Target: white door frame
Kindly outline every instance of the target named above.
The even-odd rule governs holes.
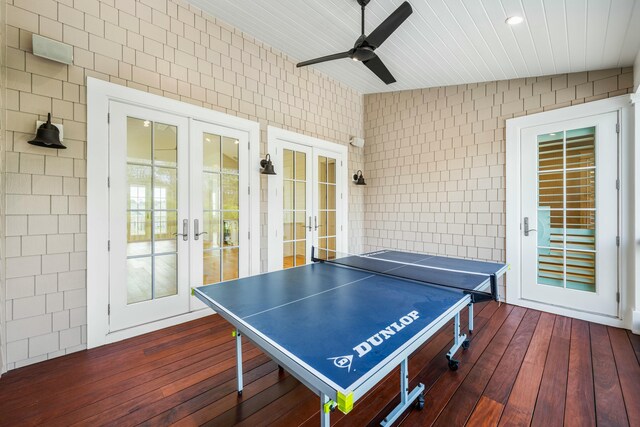
[[[177,294],[132,304],[127,303],[127,265],[128,257],[127,248],[128,244],[126,236],[122,231],[127,229],[127,218],[124,214],[127,210],[128,193],[127,154],[127,116],[175,126],[176,130],[177,151],[176,176],[177,182],[176,217],[178,234],[182,232],[182,220],[189,221],[188,148],[188,120],[174,115],[127,104],[111,102],[111,146],[109,151],[110,183],[111,192],[109,202],[110,211],[108,216],[109,228],[116,231],[111,235],[108,265],[112,265],[109,272],[111,284],[118,284],[109,288],[110,320],[110,331],[120,331],[142,323],[148,323],[175,316],[188,309],[189,299],[189,241],[176,237]],[[153,236],[155,224],[151,222],[151,232]],[[151,258],[155,257],[155,252],[150,250]],[[148,196],[153,200],[153,193]]]
[[[506,120],[506,245],[507,261],[511,270],[507,273],[506,298],[507,303],[614,326],[631,328],[631,312],[630,295],[633,295],[633,265],[631,257],[633,253],[634,239],[630,233],[633,222],[632,189],[631,175],[633,171],[633,165],[631,157],[632,141],[631,107],[629,94],[611,98]],[[620,318],[614,318],[547,305],[522,298],[521,260],[521,220],[522,216],[520,204],[521,173],[520,168],[521,162],[520,143],[523,129],[553,123],[559,123],[569,120],[618,111],[620,127],[619,137],[621,150],[620,155],[620,202],[619,211],[621,228],[620,233],[620,254],[618,267],[620,282]]]
[[[640,168],[640,85],[634,94],[631,95],[631,101],[634,105],[634,112],[635,118],[632,120],[635,128],[635,140],[633,155],[633,163],[634,167],[633,180],[634,189],[633,193],[634,207],[633,211],[636,218],[640,215],[640,171],[637,169]],[[634,333],[640,334],[640,220],[636,219],[634,225],[635,229],[632,233],[632,242],[636,242],[632,246],[632,252],[630,257],[631,265],[635,266],[635,273],[631,277],[631,281],[635,283],[635,304],[629,304],[633,305],[632,318],[632,324],[631,328]],[[630,136],[633,141],[634,137]]]
[[[157,95],[129,88],[87,76],[87,325],[87,344],[89,348],[120,340],[211,314],[210,310],[201,310],[109,334],[107,307],[109,299],[109,273],[108,256],[109,222],[108,218],[109,206],[107,181],[108,175],[109,125],[108,120],[109,104],[112,100],[139,106],[234,129],[247,133],[249,142],[249,174],[251,216],[250,267],[249,275],[259,274],[260,270],[260,179],[259,154],[260,128],[259,123]]]
[[[348,242],[348,183],[350,183],[348,165],[348,147],[316,138],[275,127],[269,125],[267,151],[273,158],[276,172],[281,174],[274,177],[268,177],[268,242],[282,241],[282,230],[278,237],[277,231],[282,229],[282,197],[277,194],[278,189],[282,188],[282,161],[278,160],[283,154],[274,155],[276,148],[279,144],[278,141],[282,141],[306,146],[332,152],[344,160],[343,175],[342,179],[336,177],[337,192],[343,194],[343,200],[341,213],[342,221],[342,241],[336,248],[338,252],[347,252]],[[267,271],[273,271],[281,269],[282,251],[272,251],[267,248],[268,258]],[[309,175],[313,171],[307,171]]]

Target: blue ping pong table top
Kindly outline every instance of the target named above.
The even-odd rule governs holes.
[[[455,307],[467,302],[469,297],[460,290],[443,288],[326,263],[315,263],[307,265],[196,288],[196,295],[237,327],[248,328],[287,353],[290,357],[315,375],[344,390],[351,390],[367,374],[417,336],[421,335]],[[420,264],[455,265],[459,269],[470,262],[479,270],[502,274],[505,265],[405,253],[394,251],[372,254],[376,259],[366,260],[378,263],[382,259]],[[470,275],[477,288],[489,283],[486,276]]]

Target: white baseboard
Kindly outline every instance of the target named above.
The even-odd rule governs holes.
[[[216,313],[208,307],[206,308],[181,315],[134,327],[118,331],[112,332],[106,335],[105,340],[103,344],[107,344],[112,343],[161,329],[198,319]]]
[[[634,334],[639,334],[640,336],[640,310],[634,310],[632,313],[632,322],[631,329]]]
[[[629,329],[631,326],[628,321],[618,318],[579,311],[557,306],[549,305],[525,299],[509,299],[507,303],[541,311],[596,323],[614,327]],[[640,316],[640,312],[636,312],[639,316]],[[640,317],[638,317],[638,321],[640,322]]]

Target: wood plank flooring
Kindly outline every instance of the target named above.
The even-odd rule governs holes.
[[[168,425],[315,426],[319,424],[319,398],[247,341],[243,347],[245,389],[241,398],[236,393],[234,340],[231,336],[231,326],[218,316],[208,317],[99,348],[76,353],[9,372],[0,378],[0,425],[36,425],[59,426],[79,425],[148,426]],[[409,366],[411,388],[421,381],[427,389],[425,408],[408,410],[396,424],[404,426],[561,426],[640,426],[640,337],[627,331],[504,304],[486,303],[476,308],[475,328],[470,349],[459,352],[460,368],[454,372],[449,370],[444,356],[451,344],[452,326],[448,325],[411,356]],[[398,402],[399,374],[397,369],[358,402],[350,414],[332,413],[332,425],[345,426],[377,425]],[[466,324],[466,310],[462,317]]]

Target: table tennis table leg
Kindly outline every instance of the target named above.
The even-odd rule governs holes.
[[[469,303],[468,307],[468,311],[469,319],[468,318],[469,324],[469,334],[471,335],[473,331],[474,327],[474,316],[473,303]]]
[[[321,406],[320,407],[321,427],[330,427],[330,412],[327,408],[327,404],[330,400],[328,396],[321,392],[320,395],[320,402]]]
[[[400,376],[401,374],[400,383],[400,394],[401,400],[400,404],[389,413],[380,423],[383,427],[394,423],[407,408],[416,402],[419,409],[422,409],[424,405],[424,384],[420,383],[409,394],[408,358],[406,358],[401,362]]]
[[[456,312],[454,319],[454,344],[449,351],[446,356],[448,360],[448,365],[451,370],[458,370],[459,361],[453,358],[454,355],[460,347],[468,348],[469,342],[466,335],[460,333],[460,312]]]
[[[241,336],[240,332],[236,330],[236,349],[237,371],[237,383],[238,395],[242,395],[243,387],[243,380],[242,357],[242,345]]]

